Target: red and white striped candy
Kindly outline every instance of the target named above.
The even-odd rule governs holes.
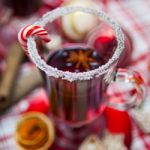
[[[26,51],[27,51],[27,39],[31,36],[39,37],[40,38],[45,42],[46,42],[46,43],[50,41],[50,38],[48,33],[43,27],[36,25],[29,25],[31,26],[27,26],[21,29],[18,34],[18,39],[20,43],[22,48]]]

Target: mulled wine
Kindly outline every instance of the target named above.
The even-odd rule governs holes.
[[[70,82],[66,80],[58,79],[60,78],[56,79],[50,77],[48,81],[50,86],[49,90],[51,111],[54,116],[67,122],[70,124],[77,126],[81,124],[85,124],[85,123],[95,119],[95,116],[99,116],[101,113],[101,108],[103,89],[104,87],[102,78],[94,78],[93,80]],[[95,69],[102,65],[106,63],[104,59],[93,49],[89,47],[85,46],[79,46],[75,44],[72,45],[74,46],[66,46],[66,47],[52,53],[49,58],[47,62],[47,64],[57,68],[58,69],[63,71],[78,72],[84,72]]]
[[[92,70],[97,68],[105,63],[104,57],[103,59],[93,48],[80,46],[71,46],[62,49],[53,53],[50,57],[48,61],[48,64],[59,69],[64,71],[77,72],[82,72]]]

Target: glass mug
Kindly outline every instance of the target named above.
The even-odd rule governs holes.
[[[119,59],[124,48],[124,36],[120,27],[117,23],[103,12],[89,8],[79,7],[63,7],[54,10],[46,14],[30,28],[34,30],[34,26],[44,27],[48,22],[52,22],[56,19],[63,15],[66,15],[78,11],[95,15],[107,23],[111,25],[116,35],[117,40],[118,44],[116,49],[111,57],[107,62],[101,61],[103,58],[98,55],[94,50],[87,45],[77,44],[77,43],[64,47],[59,50],[52,52],[48,58],[47,64],[39,55],[36,47],[35,38],[40,35],[31,34],[27,36],[27,45],[29,55],[31,59],[36,65],[45,75],[45,80],[47,87],[48,94],[50,99],[50,114],[54,121],[56,129],[56,143],[66,150],[76,150],[85,137],[91,134],[101,135],[102,132],[105,126],[105,119],[102,114],[104,109],[107,105],[114,107],[118,109],[127,109],[135,105],[139,105],[144,96],[143,82],[141,78],[137,73],[129,71],[122,69],[116,69],[117,63]],[[136,91],[133,97],[131,104],[129,100],[125,102],[117,104],[117,102],[108,102],[104,95],[106,90],[108,86],[112,82],[120,82],[129,83],[133,85]],[[62,67],[66,62],[61,60],[62,57],[70,56],[70,58],[77,56],[73,61],[80,60],[80,66],[83,62],[83,56],[87,61],[95,59],[96,61],[100,61],[97,66],[90,69],[85,70],[82,68],[76,71],[71,68],[67,69]],[[18,36],[20,40],[25,33],[25,29],[20,31]],[[91,56],[88,60],[87,56]],[[69,54],[73,52],[73,55]],[[27,47],[23,45],[24,48]]]

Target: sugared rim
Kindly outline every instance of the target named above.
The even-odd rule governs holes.
[[[116,49],[113,55],[106,64],[105,64],[101,66],[96,69],[85,72],[73,73],[74,72],[64,71],[60,70],[49,65],[43,60],[42,60],[37,51],[36,45],[33,36],[30,36],[27,41],[28,51],[29,51],[29,55],[38,68],[45,72],[48,76],[52,76],[56,78],[61,78],[69,81],[84,80],[89,80],[93,78],[94,77],[98,77],[103,74],[106,73],[111,66],[118,61],[121,54],[124,48],[124,36],[122,31],[120,25],[102,11],[94,9],[83,7],[61,7],[59,8],[58,8],[45,14],[41,19],[34,24],[35,25],[39,25],[43,27],[49,22],[51,22],[58,18],[59,17],[78,11],[79,11],[92,14],[98,16],[102,21],[102,19],[107,23],[111,25],[114,30],[115,31],[118,44]]]

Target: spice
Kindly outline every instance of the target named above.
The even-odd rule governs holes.
[[[13,92],[14,88],[13,89],[15,82],[15,80],[17,76],[17,72],[23,59],[23,57],[24,55],[22,50],[18,44],[13,44],[10,49],[8,53],[8,55],[6,59],[6,68],[3,74],[0,86],[0,110],[1,112],[4,108],[5,109],[12,104],[12,100],[11,96]]]
[[[82,50],[77,51],[79,52],[74,51],[70,51],[69,56],[70,57],[66,60],[69,62],[77,64],[74,66],[77,68],[79,68],[81,66],[86,70],[90,69],[90,64],[88,63],[96,61],[95,59],[91,57],[92,51],[91,50],[83,52]]]
[[[22,150],[27,150],[25,149],[32,150],[47,150],[52,144],[54,140],[54,128],[52,123],[49,118],[47,118],[44,114],[37,112],[29,112],[31,113],[26,113],[22,118],[20,122],[18,123],[16,131],[16,140],[18,148]]]

